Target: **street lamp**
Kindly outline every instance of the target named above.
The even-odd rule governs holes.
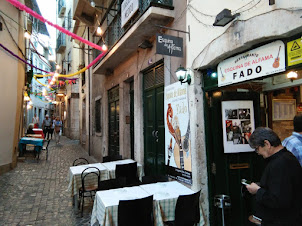
[[[223,9],[216,17],[215,21],[213,25],[214,26],[219,26],[223,27],[235,19],[239,14],[240,13],[238,13],[234,15],[231,14],[231,10],[227,9]]]
[[[175,72],[178,79],[178,80],[182,83],[180,84],[185,83],[187,82],[190,86],[191,82],[191,78],[190,71],[181,66],[175,71],[177,72]]]

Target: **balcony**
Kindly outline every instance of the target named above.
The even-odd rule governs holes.
[[[60,33],[57,39],[56,46],[56,52],[60,54],[64,52],[66,48],[66,35],[64,33]]]
[[[66,4],[65,0],[59,0],[58,3],[58,16],[59,18],[63,18],[65,14],[66,8]]]
[[[121,24],[121,8],[117,3],[114,9],[118,11],[110,21],[104,34],[103,37],[108,48],[107,54],[98,62],[94,68],[94,73],[99,74],[104,74],[113,70],[118,65],[124,61],[130,55],[137,50],[138,46],[145,40],[150,40],[158,31],[158,27],[154,25],[167,26],[174,18],[174,13],[173,0],[139,0],[139,8],[135,15],[122,27]],[[79,14],[77,11],[90,8],[90,5],[84,5],[85,1],[79,0],[75,13],[75,18],[79,19],[85,23],[84,16],[80,19]],[[94,50],[94,57],[100,54],[100,51]],[[89,18],[87,15],[89,11],[85,11],[85,19]],[[87,25],[91,24],[95,24],[91,18],[90,23],[86,23]],[[102,45],[101,37],[97,44]],[[106,12],[112,13],[109,8]]]

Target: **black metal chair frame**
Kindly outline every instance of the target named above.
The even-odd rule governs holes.
[[[81,174],[81,178],[82,186],[79,190],[79,198],[80,202],[79,205],[81,205],[81,216],[83,216],[84,200],[84,198],[89,197],[92,199],[95,194],[91,194],[94,193],[98,190],[98,186],[99,186],[101,172],[100,171],[97,167],[87,167]],[[93,174],[97,177],[97,185],[93,187],[86,187],[85,184],[85,179],[87,179],[87,176]],[[87,170],[92,170],[90,169],[95,169],[95,171],[91,171],[87,172]],[[89,195],[88,196],[84,195],[86,194],[89,193]]]
[[[82,157],[79,158],[74,160],[73,165],[74,166],[82,165],[89,164],[88,160]],[[75,162],[80,161],[77,163]]]
[[[139,199],[131,200],[121,200],[119,201],[118,210],[118,226],[142,226],[140,225],[149,226],[153,226],[154,219],[153,218],[153,195],[147,197]]]

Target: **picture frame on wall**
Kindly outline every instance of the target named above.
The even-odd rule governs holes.
[[[296,114],[296,99],[273,99],[272,102],[272,117],[273,121],[277,121],[292,120]]]
[[[254,113],[253,102],[252,100],[240,100],[236,101],[222,101],[222,111],[223,133],[224,153],[233,153],[250,152],[255,151],[249,146],[248,141],[251,134],[254,131],[255,127]]]

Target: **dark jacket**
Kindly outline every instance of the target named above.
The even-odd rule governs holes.
[[[256,192],[256,203],[257,207],[255,215],[261,217],[264,224],[267,223],[270,225],[275,222],[279,225],[301,225],[296,223],[296,222],[300,221],[302,202],[302,169],[298,161],[295,156],[284,148],[268,158],[267,157],[268,162],[261,179],[260,184],[261,188]]]

